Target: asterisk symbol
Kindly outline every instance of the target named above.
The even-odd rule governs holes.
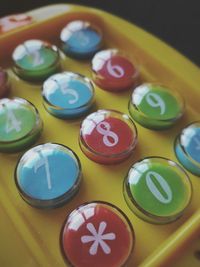
[[[92,255],[96,255],[98,250],[99,245],[100,246],[106,255],[111,253],[111,249],[110,248],[104,240],[114,240],[116,237],[117,236],[113,233],[109,233],[103,234],[107,226],[107,223],[103,221],[99,224],[99,225],[98,233],[92,223],[88,223],[86,227],[92,235],[85,235],[81,237],[81,239],[82,243],[86,243],[93,242],[89,250],[89,253]]]

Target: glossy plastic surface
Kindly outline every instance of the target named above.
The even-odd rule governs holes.
[[[114,16],[101,11],[84,7],[62,4],[28,12],[34,19],[33,23],[8,32],[0,36],[1,66],[8,69],[12,87],[11,96],[23,97],[31,101],[40,111],[44,124],[44,131],[38,143],[52,142],[61,143],[73,149],[80,159],[83,173],[84,180],[79,192],[71,202],[63,207],[52,211],[45,211],[32,208],[23,201],[17,191],[14,181],[14,170],[20,155],[0,155],[1,166],[0,171],[0,211],[1,215],[0,226],[1,239],[0,252],[0,265],[6,267],[14,266],[29,267],[43,266],[47,267],[56,266],[62,267],[66,266],[61,254],[59,243],[59,237],[62,225],[69,213],[81,204],[89,201],[100,200],[109,202],[119,207],[128,217],[134,229],[136,240],[134,251],[128,267],[138,266],[149,267],[174,266],[189,267],[188,262],[192,262],[192,267],[199,267],[199,262],[197,258],[193,259],[193,241],[199,236],[200,230],[199,192],[200,188],[200,180],[195,175],[189,174],[194,189],[192,201],[188,209],[180,219],[170,224],[161,226],[149,224],[135,216],[128,207],[123,197],[122,189],[123,181],[131,165],[142,158],[150,156],[159,156],[166,157],[177,162],[173,146],[174,139],[183,128],[190,123],[199,119],[200,108],[199,101],[199,88],[200,80],[199,69],[185,58],[159,40],[135,26]],[[175,89],[186,99],[186,112],[180,121],[171,129],[163,132],[153,131],[146,129],[137,124],[138,132],[138,145],[133,156],[122,163],[114,166],[104,166],[93,162],[84,155],[78,145],[78,138],[81,119],[68,122],[58,119],[49,114],[43,107],[41,93],[41,85],[27,83],[17,78],[10,69],[12,65],[11,56],[14,48],[25,40],[35,38],[45,40],[61,47],[59,36],[62,29],[68,22],[75,19],[89,20],[102,29],[105,49],[110,48],[124,49],[131,56],[137,55],[140,61],[141,69],[141,78],[143,82],[158,82]],[[102,90],[96,87],[96,109],[114,109],[128,114],[128,103],[131,92],[129,91],[116,94]],[[68,58],[61,54],[63,70],[77,72],[89,77],[91,76],[90,61],[79,61]]]

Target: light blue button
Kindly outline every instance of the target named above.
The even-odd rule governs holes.
[[[69,72],[65,72],[57,74],[52,76],[45,81],[43,85],[43,102],[45,107],[48,112],[57,117],[65,119],[69,118],[76,118],[81,116],[85,114],[91,107],[93,103],[94,95],[94,89],[92,84],[89,79],[78,74]]]
[[[79,160],[71,150],[64,146],[57,144],[48,143],[34,147],[26,152],[19,161],[16,170],[16,183],[22,197],[31,205],[41,208],[51,208],[60,206],[71,199],[79,189],[81,178],[81,168]]]
[[[200,122],[196,122],[192,124],[191,124],[185,128],[184,128],[180,134],[176,139],[175,144],[175,152],[178,159],[185,168],[194,174],[198,176],[200,176]]]
[[[62,47],[65,53],[70,56],[73,57],[81,59],[82,58],[84,59],[89,58],[95,54],[100,48],[102,44],[102,35],[100,31],[95,27],[88,22],[86,21],[82,21],[76,20],[78,21],[73,21],[66,25],[66,26],[61,32],[60,38],[61,38],[62,43]]]

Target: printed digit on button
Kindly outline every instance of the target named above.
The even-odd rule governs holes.
[[[136,86],[139,80],[139,68],[137,63],[135,63],[135,60],[130,60],[130,57],[126,56],[121,52],[116,49],[110,49],[104,50],[96,53],[92,60],[92,64],[93,78],[94,81],[100,88],[111,91],[120,91],[124,90],[129,89],[134,86]]]
[[[43,94],[43,102],[45,107],[48,112],[57,117],[65,119],[69,118],[70,119],[79,117],[86,113],[91,107],[94,101],[94,89],[93,85],[89,79],[79,74],[74,73],[70,72],[59,73],[54,75],[50,77],[44,82],[42,96]]]
[[[193,123],[192,123],[184,128],[181,132],[177,137],[175,141],[174,149],[175,149],[176,156],[179,161],[183,166],[184,167],[192,173],[198,176],[200,176],[200,122],[198,121]]]
[[[132,118],[144,127],[157,130],[165,129],[170,127],[175,124],[177,120],[181,118],[184,112],[185,104],[184,106],[184,101],[180,95],[176,91],[171,91],[165,86],[158,84],[148,83],[144,83],[133,90],[129,103],[129,112]]]
[[[69,22],[66,26],[65,26],[61,32],[60,37],[62,44],[63,51],[68,55],[75,58],[84,59],[90,58],[92,56],[101,48],[102,44],[102,34],[100,30],[94,25],[87,21],[77,20]]]
[[[152,223],[161,224],[172,222],[182,215],[190,203],[192,194],[192,185],[188,176],[184,170],[176,163],[168,159],[155,157],[151,157],[142,160],[134,164],[130,169],[127,176],[124,181],[124,196],[127,203],[130,208],[136,215],[145,220]]]
[[[28,40],[16,47],[14,51],[12,56],[14,63],[13,71],[21,78],[25,80],[32,81],[40,81],[45,79],[60,69],[60,58],[58,49],[56,46],[40,40]]]
[[[19,98],[7,99],[9,98],[4,98],[0,100],[0,152],[17,152],[23,150],[31,145],[36,142],[42,132],[43,124],[39,114],[37,110],[31,103],[24,99]]]
[[[26,202],[34,207],[47,209],[59,207],[69,201],[78,192],[82,178],[81,164],[75,153],[71,149],[59,144],[47,143],[45,144],[39,145],[29,150],[22,156],[17,165],[15,172],[15,181],[20,194]]]
[[[100,163],[107,164],[111,164],[119,162],[124,160],[129,157],[135,148],[137,141],[137,130],[134,124],[128,115],[116,111],[110,110],[99,110],[91,114],[86,117],[83,121],[81,125],[79,143],[82,150],[85,155],[92,160]]]
[[[113,205],[103,202],[91,202],[80,206],[69,214],[63,226],[60,237],[60,243],[62,252],[65,259],[70,266],[89,267],[100,267],[104,266],[108,267],[119,266],[125,266],[133,250],[135,240],[134,231],[130,222],[124,213],[119,209]]]

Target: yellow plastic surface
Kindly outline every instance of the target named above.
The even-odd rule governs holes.
[[[44,122],[44,131],[38,143],[49,142],[56,142],[67,145],[76,152],[82,163],[84,179],[79,194],[68,204],[61,208],[49,211],[39,210],[31,207],[22,200],[17,191],[14,181],[14,171],[16,163],[21,154],[10,155],[0,154],[0,266],[5,267],[61,267],[66,266],[62,257],[59,246],[59,236],[62,225],[68,213],[82,203],[94,200],[103,200],[115,204],[127,214],[135,230],[136,236],[136,246],[130,262],[128,266],[153,267],[167,266],[174,267],[195,267],[200,266],[200,262],[194,255],[200,248],[199,240],[200,234],[200,179],[189,173],[194,189],[192,201],[189,208],[182,218],[173,223],[160,226],[145,222],[135,216],[128,208],[123,197],[122,188],[123,180],[130,166],[139,159],[149,156],[161,156],[169,158],[177,162],[173,149],[174,138],[184,126],[191,122],[199,119],[200,107],[199,103],[200,93],[200,69],[164,43],[137,27],[121,19],[102,11],[79,6],[61,4],[43,8],[29,12],[35,19],[34,24],[16,29],[0,36],[0,66],[7,68],[11,67],[11,54],[16,45],[29,38],[39,38],[47,40],[59,46],[59,33],[68,21],[74,19],[86,19],[96,24],[102,29],[105,41],[104,48],[115,47],[123,50],[128,54],[138,59],[141,65],[142,81],[157,81],[176,89],[186,100],[186,112],[183,118],[171,129],[161,132],[148,130],[137,124],[139,140],[136,150],[133,156],[123,163],[113,166],[106,166],[95,163],[85,157],[79,148],[78,141],[79,128],[81,120],[65,121],[55,118],[46,112],[42,104],[41,91],[41,85],[34,85],[20,80],[9,70],[12,87],[11,96],[17,96],[25,98],[34,103],[39,110]],[[131,91],[116,94],[104,91],[96,87],[96,109],[103,108],[109,108],[128,113],[128,101]],[[63,70],[75,71],[91,78],[90,62],[80,61],[67,58],[63,54],[62,59]]]

